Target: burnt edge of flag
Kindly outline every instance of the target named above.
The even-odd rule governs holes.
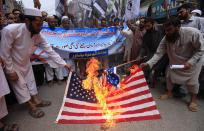
[[[67,93],[68,93],[69,85],[72,75],[72,71],[70,71],[67,81],[67,83],[64,95],[62,104],[60,110],[58,114],[58,118],[57,116],[55,123],[59,123],[60,118],[64,107],[64,105],[66,101]]]

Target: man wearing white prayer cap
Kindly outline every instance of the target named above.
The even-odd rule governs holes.
[[[19,104],[28,103],[29,107],[30,107],[29,112],[33,117],[38,118],[44,116],[44,112],[37,107],[49,106],[52,102],[40,100],[37,95],[38,94],[34,77],[31,63],[30,62],[30,55],[32,55],[38,47],[41,47],[47,54],[57,65],[61,67],[65,67],[71,70],[72,67],[65,62],[51,47],[40,33],[43,23],[42,16],[40,10],[36,9],[32,9],[26,8],[24,11],[24,17],[25,23],[13,24],[9,25],[3,29],[2,34],[0,46],[0,52],[1,56],[5,61],[6,65],[5,72],[11,85],[13,89]]]
[[[191,12],[193,16],[198,16],[199,18],[202,14],[202,11],[198,9],[196,9]]]

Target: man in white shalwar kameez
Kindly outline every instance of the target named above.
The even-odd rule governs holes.
[[[59,67],[53,60],[49,60],[45,65],[45,71],[47,80],[49,84],[50,87],[53,83],[54,75],[55,74],[59,84],[61,84],[61,82],[63,79],[64,78],[62,72],[62,67]],[[56,27],[56,20],[54,16],[49,16],[48,18],[48,22],[49,28],[53,31],[55,31]]]
[[[12,128],[15,130],[13,131],[17,131],[19,127],[16,124],[12,125],[6,125],[1,122],[1,119],[5,117],[8,113],[7,107],[6,104],[5,98],[4,96],[10,93],[10,89],[9,89],[7,81],[3,71],[3,68],[5,68],[5,63],[1,57],[0,58],[0,130],[3,129],[3,130],[7,128],[8,130],[8,128]]]
[[[58,66],[62,67],[66,67],[71,69],[71,66],[66,64],[66,63],[51,47],[45,40],[40,33],[43,23],[42,16],[40,10],[36,9],[24,9],[24,15],[25,23],[17,24],[12,24],[6,27],[2,31],[1,41],[0,48],[1,57],[7,61],[5,61],[6,65],[5,72],[13,89],[19,104],[28,103],[30,108],[29,112],[33,117],[38,118],[44,116],[44,112],[37,107],[49,106],[52,102],[40,100],[37,96],[37,90],[31,63],[30,62],[30,57],[38,47],[38,46],[42,48],[48,55]]]
[[[174,84],[178,84],[185,85],[188,89],[188,91],[192,94],[191,97],[190,104],[188,107],[190,111],[197,111],[196,97],[198,93],[199,89],[199,84],[198,79],[201,69],[203,61],[204,49],[204,41],[202,35],[198,29],[190,27],[181,27],[180,19],[174,18],[169,19],[165,24],[165,29],[166,35],[160,43],[156,53],[154,55],[152,59],[150,59],[147,63],[143,63],[139,66],[143,67],[148,65],[151,67],[166,53],[168,54],[170,65],[181,65],[185,66],[181,69],[172,69],[168,68],[167,71],[166,78],[168,93],[164,95],[160,96],[160,99],[164,99],[173,97],[172,96],[173,83]]]
[[[123,36],[126,37],[126,42],[124,55],[123,60],[126,61],[130,61],[131,51],[133,43],[134,38],[134,34],[132,30],[133,30],[133,28],[130,22],[131,21],[127,21],[127,23],[128,29],[123,29],[122,31],[118,25],[117,27],[120,31]]]

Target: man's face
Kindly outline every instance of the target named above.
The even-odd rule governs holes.
[[[178,17],[180,20],[184,20],[188,18],[189,10],[187,9],[181,8],[178,12]]]
[[[106,21],[104,20],[101,21],[101,26],[104,27],[106,27]]]
[[[77,18],[76,20],[74,17],[73,21],[72,21],[75,26],[79,25],[78,24]]]
[[[148,31],[152,30],[153,28],[153,24],[151,22],[147,22],[145,25],[145,29]]]
[[[165,28],[166,40],[170,42],[175,42],[176,40],[179,36],[179,28],[180,30],[179,26],[177,27],[176,27],[173,25],[167,25],[169,26],[165,26]]]
[[[127,25],[130,30],[132,27],[131,22],[129,21],[127,21],[126,25]]]
[[[64,19],[62,23],[63,28],[68,29],[70,28],[70,20],[68,19]]]
[[[29,28],[31,32],[31,33],[35,34],[39,34],[42,29],[43,23],[43,21],[41,17],[36,17],[35,20],[30,23],[30,28]]]
[[[48,24],[51,29],[54,29],[56,26],[56,22],[55,18],[49,18],[48,20]]]
[[[114,22],[114,26],[118,26],[119,24],[119,20],[117,20]]]
[[[12,14],[16,17],[19,17],[20,13],[20,11],[16,11]]]
[[[15,22],[19,21],[20,17],[19,19],[20,11],[16,11],[12,14],[15,16]]]
[[[7,20],[9,21],[7,22],[14,23],[15,17],[13,14],[9,14]]]
[[[59,26],[59,22],[58,24],[59,20],[55,18],[55,27],[58,27]]]
[[[144,28],[144,22],[145,20],[144,19],[140,19],[140,25],[138,25],[142,28]]]

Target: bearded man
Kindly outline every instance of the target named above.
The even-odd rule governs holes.
[[[24,15],[25,23],[16,24],[12,24],[5,27],[2,31],[0,48],[0,52],[1,56],[5,61],[6,65],[5,72],[11,85],[13,89],[19,104],[28,103],[29,107],[30,107],[29,111],[30,115],[36,118],[40,118],[40,117],[44,116],[44,112],[37,107],[49,106],[52,102],[40,100],[37,95],[38,94],[34,77],[32,68],[32,64],[30,62],[30,55],[32,55],[38,47],[38,46],[42,48],[48,55],[58,66],[62,67],[66,67],[71,70],[71,66],[66,64],[66,63],[51,47],[46,41],[40,33],[42,28],[43,22],[42,16],[40,10],[36,9],[24,9]]]
[[[177,10],[178,14],[178,17],[181,21],[181,26],[184,27],[193,27],[199,30],[203,36],[204,38],[204,18],[195,16],[194,17],[191,13],[191,6],[190,8],[189,4],[185,4],[181,5]]]
[[[152,58],[147,62],[140,65],[141,69],[142,68],[146,66],[150,66],[150,68],[166,53],[168,54],[169,60],[170,65],[181,65],[185,66],[181,69],[170,69],[170,67],[167,68],[166,78],[168,93],[160,96],[160,99],[164,99],[171,98],[172,94],[173,84],[177,84],[186,85],[186,86],[191,94],[190,104],[188,107],[190,111],[197,111],[196,97],[198,93],[199,89],[199,84],[198,80],[199,74],[201,70],[203,60],[204,48],[204,41],[202,36],[199,30],[196,29],[191,27],[181,27],[181,24],[179,19],[175,18],[172,18],[169,20],[164,24],[165,30],[166,35],[160,43],[158,48],[156,52]]]

